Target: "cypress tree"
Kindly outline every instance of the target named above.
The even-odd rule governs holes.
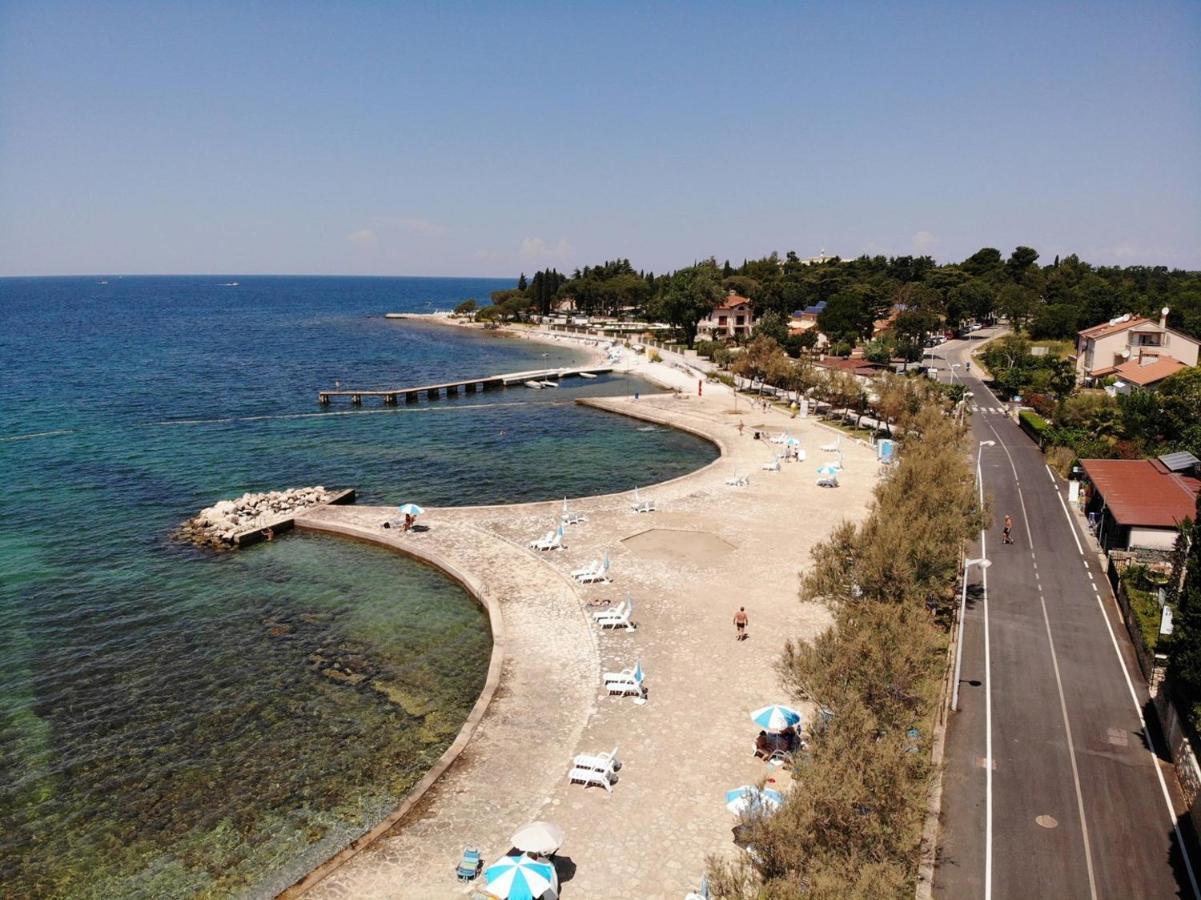
[[[528,284],[523,271],[520,275],[517,287],[517,289],[523,292],[527,290]]]

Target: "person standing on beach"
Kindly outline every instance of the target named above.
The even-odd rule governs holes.
[[[734,622],[736,629],[736,640],[739,641],[745,640],[747,636],[748,618],[745,607],[740,607],[734,618]]]

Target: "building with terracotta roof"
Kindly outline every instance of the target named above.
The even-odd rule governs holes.
[[[706,336],[711,339],[722,338],[739,338],[750,337],[754,324],[754,314],[752,301],[735,293],[730,291],[724,301],[698,323],[698,335]]]
[[[1127,393],[1134,389],[1155,390],[1163,380],[1188,366],[1173,357],[1146,357],[1117,366],[1113,374],[1116,380],[1112,388],[1113,394]]]
[[[1185,366],[1197,365],[1201,341],[1167,327],[1166,322],[1168,311],[1165,307],[1158,322],[1149,318],[1126,315],[1078,332],[1076,365],[1078,381],[1090,385],[1116,373],[1119,367],[1131,363],[1146,365],[1165,358],[1172,358]]]
[[[1197,477],[1198,460],[1190,454],[1178,453],[1152,460],[1081,459],[1085,485],[1085,509],[1094,525],[1099,542],[1106,550],[1139,548],[1169,550],[1173,547],[1181,522],[1194,517],[1197,496],[1201,489],[1201,481]]]

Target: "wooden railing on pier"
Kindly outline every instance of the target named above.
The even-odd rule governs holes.
[[[380,397],[386,405],[395,405],[401,397],[407,403],[417,402],[423,393],[428,401],[455,394],[482,391],[523,384],[528,381],[539,381],[586,375],[598,375],[612,371],[612,365],[601,366],[543,369],[478,377],[443,383],[411,387],[372,390],[358,389],[319,390],[318,402],[326,406],[335,398],[348,397],[353,405],[360,405],[364,398]]]

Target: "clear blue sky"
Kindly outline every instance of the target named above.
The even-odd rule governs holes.
[[[959,260],[982,246],[1033,245],[1046,258],[1074,251],[1093,262],[1201,267],[1201,2],[1186,3],[588,4],[216,3],[0,2],[0,274],[179,273],[515,274],[551,265],[564,269],[619,256],[660,272],[709,255],[737,260],[770,252],[928,253],[940,260]]]

